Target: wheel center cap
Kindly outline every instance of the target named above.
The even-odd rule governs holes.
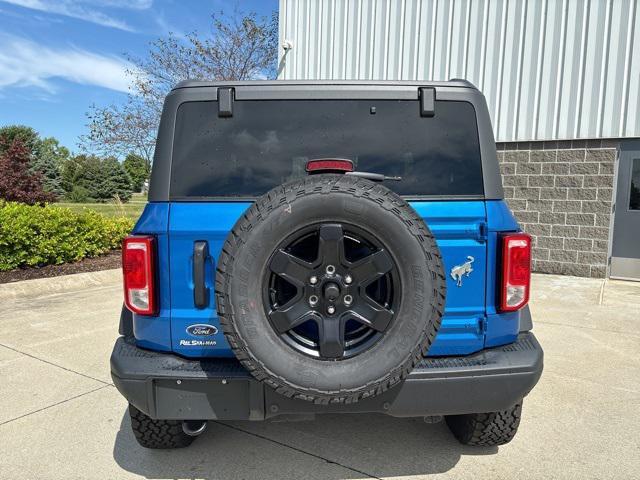
[[[329,300],[330,301],[334,301],[339,298],[340,294],[340,290],[339,286],[335,283],[331,282],[329,282],[324,285],[324,291],[323,291],[325,298]]]

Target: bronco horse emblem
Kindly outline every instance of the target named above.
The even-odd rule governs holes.
[[[455,266],[451,269],[450,274],[453,280],[455,280],[458,287],[462,287],[462,278],[465,274],[468,278],[473,270],[471,265],[475,260],[473,256],[467,256],[467,261],[461,265]]]

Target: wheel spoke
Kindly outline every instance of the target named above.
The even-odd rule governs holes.
[[[344,235],[342,227],[340,224],[325,224],[320,227],[319,232],[319,252],[318,259],[325,265],[333,265],[335,266],[343,263],[342,261],[344,257]]]
[[[319,331],[319,352],[322,357],[335,359],[343,357],[344,353],[344,322],[337,318],[325,318],[318,323]]]
[[[362,301],[352,307],[348,313],[351,313],[356,320],[370,327],[379,332],[384,332],[388,327],[393,315],[393,311],[376,303],[371,300],[364,299]]]
[[[293,300],[281,307],[273,310],[269,313],[269,317],[274,327],[279,334],[284,333],[312,318],[316,315],[300,298],[294,298]]]
[[[272,272],[282,277],[297,286],[302,286],[311,275],[312,265],[280,249],[275,254],[271,260],[269,266]]]
[[[382,249],[354,263],[349,269],[353,277],[360,286],[365,287],[372,282],[391,271],[393,267],[393,262],[389,254],[386,250]]]
[[[299,232],[298,238],[278,247],[268,262],[268,280],[265,284],[264,296],[270,324],[282,340],[300,352],[323,360],[336,361],[355,356],[379,340],[390,329],[397,306],[396,296],[401,291],[395,280],[395,263],[389,251],[368,235],[359,236],[358,228],[336,223],[325,223],[320,225],[310,225]],[[351,262],[348,249],[353,247],[359,260]],[[313,256],[317,244],[317,253],[314,260],[307,262],[307,256]],[[305,322],[313,322],[317,328],[305,328],[314,326]],[[376,285],[375,292],[370,289]],[[345,338],[347,325],[349,330]]]

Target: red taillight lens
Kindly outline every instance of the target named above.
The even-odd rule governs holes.
[[[306,165],[306,172],[320,172],[324,171],[329,172],[352,172],[354,169],[352,161],[348,159],[314,159],[308,161]]]
[[[500,311],[515,311],[526,305],[529,299],[531,271],[531,239],[529,235],[522,233],[515,234],[502,235],[502,269],[501,286]]]
[[[143,315],[153,315],[157,313],[157,304],[155,288],[155,238],[151,236],[129,236],[123,240],[122,257],[122,262],[124,285],[125,304],[128,309],[135,313]]]

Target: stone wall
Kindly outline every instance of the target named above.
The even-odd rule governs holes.
[[[498,144],[498,154],[506,199],[524,230],[533,237],[533,269],[537,272],[603,278],[606,274],[614,179],[614,168],[617,152],[617,143],[605,140],[558,142],[526,142]]]

